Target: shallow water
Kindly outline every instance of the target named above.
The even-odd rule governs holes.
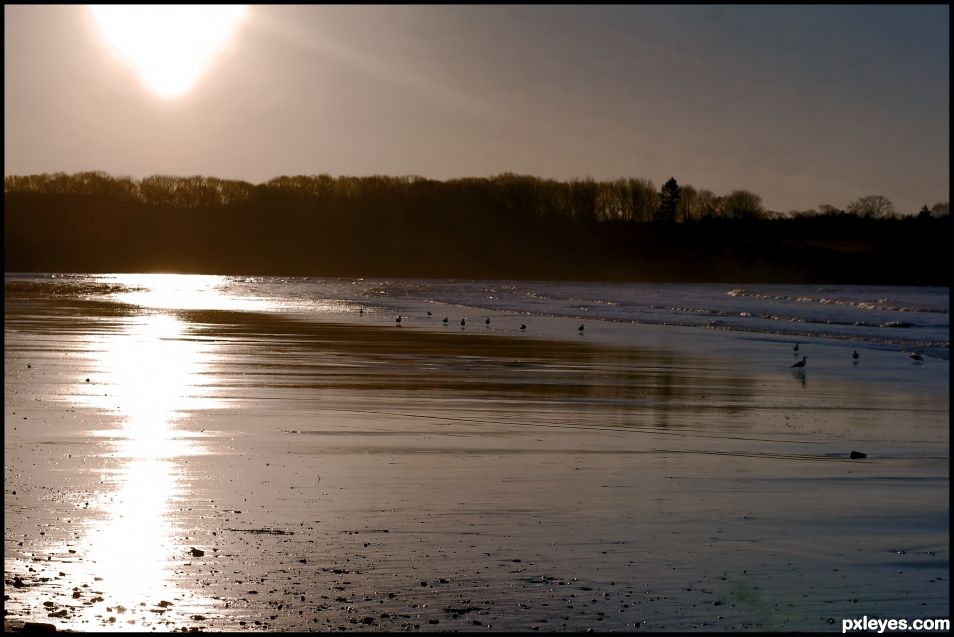
[[[464,316],[482,321],[488,315],[519,317],[522,324],[546,317],[650,325],[686,326],[788,337],[792,342],[814,338],[836,339],[900,350],[917,351],[946,360],[949,356],[949,290],[938,287],[617,283],[347,279],[319,279],[303,277],[261,277],[154,275],[6,274],[7,294],[29,290],[32,286],[55,287],[64,294],[112,300],[154,308],[250,310],[337,317],[349,316],[361,308],[385,315],[423,315],[433,304],[454,307],[454,325]],[[505,325],[518,328],[513,319]]]

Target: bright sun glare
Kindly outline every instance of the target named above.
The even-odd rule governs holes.
[[[181,96],[192,88],[216,52],[222,48],[246,13],[246,5],[92,5],[90,9],[105,38],[121,57],[136,68],[146,85],[155,93],[164,97]]]

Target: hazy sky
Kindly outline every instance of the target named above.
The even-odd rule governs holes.
[[[948,5],[637,6],[294,6],[252,6],[226,48],[217,55],[191,92],[174,99],[157,97],[112,53],[84,6],[4,6],[5,174],[98,170],[140,178],[151,174],[206,175],[260,182],[282,174],[417,175],[441,179],[512,172],[556,179],[642,177],[660,186],[668,177],[721,194],[744,188],[760,194],[767,208],[780,211],[844,204],[863,195],[882,194],[905,213],[949,199],[949,9]]]

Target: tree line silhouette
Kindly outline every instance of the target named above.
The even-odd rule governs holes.
[[[910,215],[898,215],[890,201],[876,194],[850,203],[845,211],[829,205],[783,214],[765,210],[758,195],[741,189],[722,196],[668,179],[658,191],[651,181],[637,178],[601,182],[590,178],[560,181],[507,173],[491,177],[436,180],[419,177],[282,176],[261,184],[199,176],[153,176],[138,180],[95,172],[4,177],[5,271],[106,272],[158,271],[230,274],[670,281],[835,282],[949,285],[949,206],[946,202]]]

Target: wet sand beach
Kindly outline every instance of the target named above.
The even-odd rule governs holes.
[[[7,620],[48,622],[64,630],[541,630],[840,630],[843,617],[947,617],[949,613],[949,395],[911,381],[889,384],[797,375],[788,346],[775,373],[745,362],[755,347],[725,334],[711,351],[688,346],[677,330],[623,348],[591,339],[416,328],[372,321],[331,322],[252,312],[142,309],[127,305],[45,295],[7,296],[5,309],[4,470],[4,604]]]

